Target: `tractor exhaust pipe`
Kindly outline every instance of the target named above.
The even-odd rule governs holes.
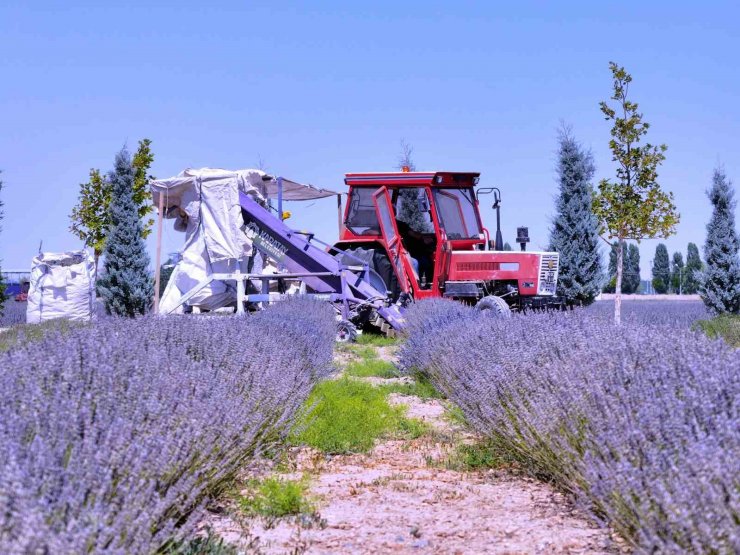
[[[528,233],[528,227],[517,227],[517,237],[516,242],[520,244],[521,250],[522,252],[526,251],[526,245],[530,240]]]
[[[498,188],[493,188],[494,198],[493,208],[496,210],[496,232],[494,250],[499,251],[503,251],[503,241],[501,229],[500,214],[500,205],[501,203],[500,192]]]

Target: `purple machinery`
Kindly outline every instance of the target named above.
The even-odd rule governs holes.
[[[243,231],[252,239],[254,247],[264,255],[277,262],[288,273],[272,274],[244,274],[237,279],[237,312],[243,311],[243,302],[264,302],[276,300],[269,292],[269,282],[297,279],[305,284],[307,296],[332,303],[341,317],[338,338],[343,339],[354,337],[353,323],[361,319],[377,326],[385,332],[401,329],[404,325],[401,303],[391,304],[386,291],[378,289],[371,284],[372,272],[367,262],[320,241],[310,233],[292,230],[278,217],[256,202],[248,195],[240,192],[240,203],[244,220]],[[245,283],[257,281],[262,283],[261,291],[254,293],[245,291]],[[228,279],[234,279],[234,274],[230,274]],[[351,260],[352,264],[342,263]]]

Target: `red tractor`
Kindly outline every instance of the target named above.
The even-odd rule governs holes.
[[[405,172],[350,173],[344,178],[349,190],[338,248],[369,263],[377,289],[388,291],[391,301],[405,304],[411,300],[442,297],[451,298],[505,315],[514,309],[562,307],[562,302],[556,295],[559,253],[525,251],[529,240],[527,227],[517,228],[517,239],[522,251],[504,251],[500,227],[500,191],[495,188],[476,188],[480,173],[436,172]],[[479,195],[492,194],[497,215],[496,239],[491,240],[488,230],[483,226],[479,210]]]

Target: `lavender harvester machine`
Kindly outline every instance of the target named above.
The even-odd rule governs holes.
[[[247,194],[240,191],[239,198],[243,220],[242,231],[250,238],[255,249],[281,269],[281,273],[243,273],[239,271],[226,273],[212,273],[181,298],[179,304],[185,304],[202,289],[213,281],[236,282],[236,313],[244,313],[246,307],[258,307],[260,303],[269,303],[287,299],[290,295],[271,292],[271,284],[277,284],[283,290],[286,282],[301,281],[300,295],[331,303],[338,315],[337,341],[350,341],[356,338],[358,325],[370,323],[389,335],[402,328],[404,323],[402,302],[391,303],[382,279],[374,273],[368,262],[351,253],[342,251],[319,240],[310,232],[292,230],[281,220],[282,201],[277,214],[272,213]]]

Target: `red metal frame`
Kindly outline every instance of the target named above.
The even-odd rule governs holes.
[[[414,298],[439,297],[446,281],[516,281],[520,296],[532,296],[537,294],[538,288],[540,255],[534,252],[498,251],[484,250],[488,239],[488,232],[482,224],[477,197],[473,197],[475,213],[483,237],[476,239],[464,239],[448,240],[440,222],[433,189],[444,188],[474,189],[480,173],[465,172],[380,172],[376,173],[347,173],[345,180],[351,191],[356,188],[374,188],[373,198],[377,212],[379,198],[384,198],[393,220],[393,232],[396,237],[389,242],[388,233],[384,232],[380,214],[377,214],[382,232],[378,235],[357,235],[344,225],[339,243],[379,243],[386,251],[391,259],[403,291],[412,290]],[[425,188],[430,205],[437,242],[433,255],[434,271],[431,289],[421,289],[399,236],[391,194],[393,190],[408,187]],[[351,205],[349,201],[345,205],[344,221],[348,221]],[[518,268],[513,270],[513,263],[518,263]],[[459,217],[464,220],[462,212]]]

